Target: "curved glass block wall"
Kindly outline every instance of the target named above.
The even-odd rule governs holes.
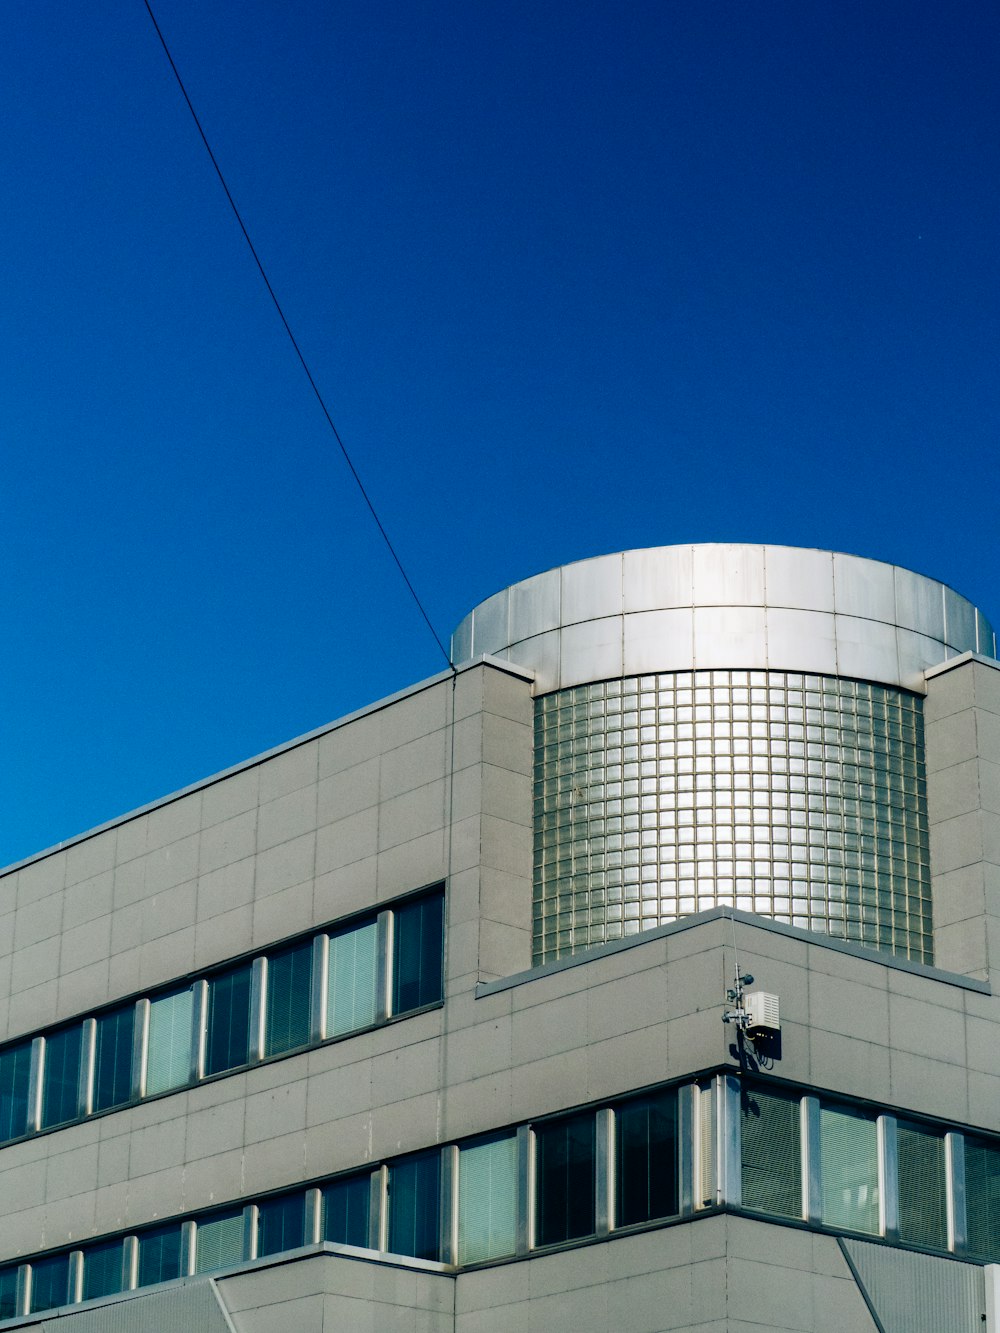
[[[921,698],[901,689],[835,677],[773,671],[711,670],[636,676],[571,687],[536,699],[534,798],[534,962],[539,963],[657,926],[683,915],[725,904],[931,963],[932,931]]]

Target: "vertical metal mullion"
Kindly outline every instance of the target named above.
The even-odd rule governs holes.
[[[136,1001],[133,1037],[133,1082],[132,1091],[133,1099],[140,1100],[145,1094],[146,1077],[148,1061],[148,1042],[150,1003],[149,998],[142,998]]]
[[[953,1253],[965,1254],[968,1244],[965,1161],[965,1135],[953,1130],[945,1135],[945,1152],[948,1246]]]
[[[182,1223],[181,1230],[181,1276],[192,1276],[196,1273],[197,1249],[197,1224],[192,1218]]]
[[[192,984],[192,1014],[190,1078],[192,1082],[199,1082],[205,1075],[209,994],[209,983],[204,979],[199,979]]]
[[[392,1012],[393,967],[392,962],[394,939],[394,919],[391,911],[385,910],[379,912],[376,920],[377,938],[376,983],[376,1022],[385,1022]]]
[[[820,1151],[820,1103],[816,1097],[805,1096],[800,1103],[800,1117],[801,1169],[803,1196],[802,1207],[804,1220],[814,1225],[819,1225],[822,1219],[822,1181]]]
[[[20,1264],[18,1271],[16,1301],[17,1313],[23,1317],[29,1314],[31,1298],[32,1273],[30,1264]]]
[[[527,1255],[533,1245],[533,1192],[532,1188],[534,1157],[534,1147],[533,1136],[528,1125],[519,1125],[516,1132],[516,1218],[515,1251],[518,1256]]]
[[[123,1291],[133,1291],[138,1285],[138,1239],[135,1234],[124,1236],[122,1264],[122,1275]]]
[[[370,1183],[369,1248],[383,1252],[387,1249],[388,1239],[388,1197],[389,1185],[388,1168],[383,1164],[372,1172]]]
[[[717,1111],[716,1122],[716,1131],[718,1147],[718,1175],[717,1198],[722,1206],[740,1207],[742,1202],[741,1157],[741,1084],[735,1075],[719,1075],[716,1082]]]
[[[457,1145],[447,1145],[441,1149],[440,1174],[440,1224],[439,1251],[441,1262],[453,1266],[458,1263],[458,1187],[459,1173],[458,1150]]]
[[[243,1260],[252,1260],[258,1258],[259,1224],[259,1209],[257,1203],[246,1204],[243,1210]]]
[[[322,1236],[322,1192],[317,1186],[307,1190],[305,1196],[305,1211],[304,1244],[311,1245],[320,1243]]]
[[[314,937],[312,957],[312,974],[310,1004],[310,1039],[313,1045],[322,1042],[326,1036],[326,1016],[328,1004],[329,938],[324,932]]]
[[[250,1029],[249,1058],[251,1063],[258,1062],[264,1058],[265,1046],[266,991],[267,987],[267,957],[257,957],[252,961],[250,1007]]]
[[[609,1235],[614,1225],[614,1201],[612,1183],[614,1117],[611,1108],[601,1108],[596,1112],[595,1191],[595,1235],[603,1237]]]
[[[696,1169],[695,1134],[695,1085],[689,1083],[678,1088],[678,1199],[680,1215],[685,1216],[694,1212]]]
[[[695,1113],[694,1118],[694,1208],[698,1210],[718,1203],[718,1128],[713,1099],[715,1091],[715,1079],[702,1084],[695,1084],[693,1101]]]
[[[890,1114],[880,1114],[876,1122],[879,1193],[879,1220],[880,1234],[888,1240],[899,1241],[899,1182],[898,1125],[896,1117]]]
[[[83,1270],[84,1258],[82,1250],[76,1249],[70,1252],[68,1263],[68,1281],[67,1304],[77,1304],[82,1300],[83,1284]]]
[[[83,1020],[81,1036],[81,1054],[78,1105],[79,1118],[83,1118],[92,1114],[93,1104],[93,1091],[95,1067],[97,1021],[94,1017]]]
[[[41,1128],[42,1105],[42,1096],[45,1056],[45,1038],[36,1036],[32,1042],[29,1069],[29,1088],[27,1118],[25,1129],[27,1133],[37,1132]]]

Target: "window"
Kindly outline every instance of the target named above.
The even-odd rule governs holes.
[[[270,955],[267,961],[267,991],[265,1052],[268,1056],[299,1048],[310,1041],[310,1011],[312,944],[311,939]]]
[[[373,1024],[376,1019],[377,927],[374,922],[330,936],[329,947],[326,1036],[333,1037]]]
[[[861,1112],[847,1109],[822,1106],[820,1110],[820,1163],[822,1186],[822,1223],[828,1227],[877,1234],[879,1230],[878,1150],[875,1119]]]
[[[18,1267],[16,1266],[0,1269],[0,1319],[11,1318],[17,1314]]]
[[[401,905],[394,914],[392,1013],[397,1014],[440,1001],[443,997],[443,894],[436,893]]]
[[[244,1217],[242,1207],[207,1217],[198,1223],[196,1237],[196,1272],[201,1274],[239,1263],[244,1259]]]
[[[78,1118],[81,1059],[82,1027],[75,1026],[50,1035],[45,1040],[41,1126],[46,1128]]]
[[[340,1178],[329,1183],[322,1189],[322,1208],[323,1212],[322,1237],[326,1241],[368,1248],[370,1244],[369,1229],[371,1178],[369,1172]]]
[[[590,1235],[595,1229],[595,1115],[591,1112],[535,1126],[536,1198],[535,1243],[542,1246]]]
[[[69,1253],[64,1253],[31,1261],[31,1275],[29,1313],[57,1308],[69,1302]]]
[[[138,1234],[138,1285],[142,1287],[178,1278],[182,1275],[182,1231],[179,1222],[143,1231]]]
[[[389,1213],[388,1248],[393,1253],[433,1260],[439,1259],[440,1237],[440,1152],[435,1150],[403,1159],[389,1168]]]
[[[149,1021],[145,1094],[149,1095],[184,1086],[189,1082],[191,1073],[191,1045],[193,992],[189,988],[152,1000],[149,1007]]]
[[[803,1216],[800,1111],[800,1099],[745,1084],[741,1100],[742,1155],[742,1202],[745,1207],[784,1217],[799,1218]]]
[[[123,1290],[123,1271],[124,1249],[122,1240],[119,1239],[87,1247],[83,1253],[83,1280],[82,1299],[89,1300],[117,1293]]]
[[[215,1074],[247,1064],[250,1053],[250,1019],[252,966],[248,963],[226,973],[211,978],[208,983],[208,1008],[205,1074]]]
[[[969,1137],[965,1143],[965,1173],[968,1243],[970,1254],[994,1262],[1000,1259],[1000,1146]]]
[[[96,1021],[93,1111],[99,1111],[126,1104],[132,1097],[132,1066],[135,1008],[131,1005],[97,1017]]]
[[[919,1127],[900,1124],[897,1131],[898,1162],[899,1216],[900,1237],[903,1241],[926,1248],[948,1249],[948,1237],[944,1140],[942,1136]]]
[[[623,1226],[674,1215],[678,1212],[677,1129],[677,1097],[675,1089],[623,1103],[615,1112],[616,1190],[616,1225]]]
[[[514,1253],[516,1240],[517,1146],[516,1136],[512,1134],[461,1147],[459,1158],[459,1262],[465,1264],[479,1262]]]
[[[257,1255],[263,1256],[301,1247],[304,1243],[305,1213],[305,1197],[303,1192],[262,1201],[258,1208],[257,1239]]]
[[[26,1133],[31,1054],[31,1042],[24,1042],[15,1046],[8,1047],[0,1053],[0,1142],[8,1141]]]

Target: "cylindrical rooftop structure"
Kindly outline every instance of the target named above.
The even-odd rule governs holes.
[[[645,549],[588,559],[522,581],[482,602],[461,622],[453,638],[453,661],[489,654],[535,670],[535,784],[534,953],[538,963],[646,929],[724,903],[924,961],[933,961],[922,708],[924,670],[967,651],[996,656],[995,636],[989,622],[971,603],[940,582],[892,565],[839,553],[776,546],[712,544]]]

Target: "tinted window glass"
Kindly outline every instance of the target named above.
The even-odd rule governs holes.
[[[538,1126],[535,1130],[536,1184],[536,1244],[547,1245],[592,1234],[595,1226],[595,1118],[592,1112]]]
[[[438,893],[403,905],[394,911],[393,978],[392,1010],[397,1014],[442,1000],[443,908],[443,895]]]
[[[1000,1148],[970,1137],[965,1140],[965,1173],[969,1252],[979,1258],[994,1261],[1000,1260]]]
[[[95,1111],[123,1105],[131,1099],[134,1019],[135,1006],[129,1006],[98,1017],[96,1024],[93,1104]]]
[[[459,1254],[461,1263],[479,1262],[514,1253],[516,1232],[516,1139],[513,1134],[461,1148],[459,1160]]]
[[[181,1274],[181,1228],[179,1224],[170,1224],[163,1227],[153,1228],[138,1234],[138,1286],[145,1286],[178,1278]]]
[[[84,1251],[83,1278],[83,1300],[94,1299],[120,1292],[123,1288],[123,1262],[124,1248],[121,1239],[110,1242],[89,1246]]]
[[[0,1141],[6,1141],[21,1136],[26,1132],[31,1046],[30,1041],[13,1047],[9,1047],[0,1054]]]
[[[77,1118],[79,1114],[79,1094],[82,1030],[79,1026],[50,1035],[45,1040],[44,1069],[41,1126],[46,1127],[63,1123]]]
[[[323,1188],[323,1240],[367,1248],[369,1244],[369,1220],[371,1177],[366,1173],[335,1180]]]
[[[389,1169],[389,1250],[393,1253],[434,1260],[439,1258],[440,1232],[440,1152],[434,1151],[404,1159]]]
[[[18,1270],[17,1266],[0,1269],[0,1319],[14,1317],[17,1312],[17,1288]]]
[[[300,1193],[262,1201],[258,1208],[258,1225],[257,1254],[261,1256],[297,1248],[304,1245],[305,1195]]]
[[[68,1253],[64,1253],[31,1262],[31,1283],[30,1312],[52,1309],[68,1303],[69,1259]]]
[[[186,1085],[189,1081],[191,1070],[191,1038],[193,997],[190,988],[152,1000],[150,1004],[146,1082],[146,1094],[150,1095]]]
[[[206,1074],[212,1074],[238,1067],[249,1061],[250,1008],[252,967],[250,963],[209,980],[208,1026],[206,1049]]]
[[[616,1222],[622,1226],[674,1215],[678,1212],[677,1153],[677,1094],[672,1090],[623,1104],[615,1111],[617,1179]]]
[[[312,940],[302,943],[269,956],[267,967],[267,1005],[266,1054],[273,1055],[305,1045],[310,1040],[310,1009]]]
[[[335,1036],[373,1024],[376,1018],[377,936],[376,924],[372,922],[329,937],[328,990],[326,1025],[327,1036]]]

